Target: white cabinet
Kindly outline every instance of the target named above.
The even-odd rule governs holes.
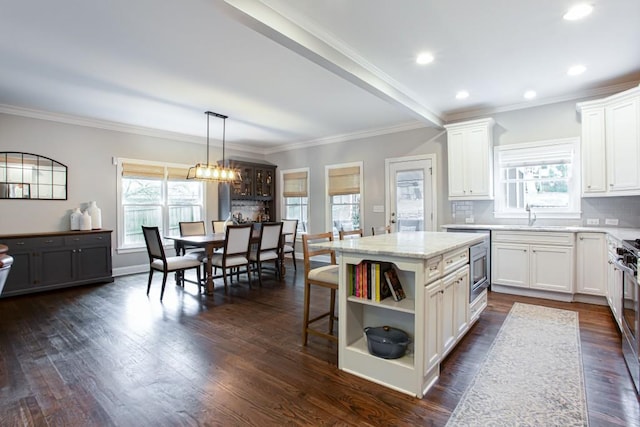
[[[604,233],[578,233],[576,241],[576,289],[577,293],[601,296],[605,296],[607,292],[606,285],[606,274],[607,256],[605,238]]]
[[[472,200],[493,199],[493,119],[490,118],[446,125],[447,133],[448,161],[449,200]]]
[[[340,259],[339,321],[338,364],[340,369],[394,389],[420,397],[439,377],[441,360],[451,351],[469,329],[470,322],[469,287],[469,248],[466,246],[435,255],[428,259],[379,254],[342,252]],[[390,297],[378,302],[364,297],[355,296],[354,272],[358,270],[358,265],[393,265],[407,297],[397,303]],[[390,360],[377,357],[369,353],[364,328],[388,325],[403,330],[409,335],[411,343],[404,357]],[[484,307],[477,304],[474,308],[474,322]]]
[[[582,188],[584,196],[607,196],[640,195],[640,86],[603,99],[579,103],[577,108],[581,111],[582,119]]]
[[[426,334],[424,354],[424,372],[428,373],[453,349],[455,345],[468,329],[469,307],[469,269],[466,265],[458,270],[426,286],[425,293],[425,328]]]
[[[492,284],[521,288],[567,293],[573,293],[574,285],[574,237],[572,233],[537,232],[499,231],[492,233]]]
[[[607,268],[607,300],[615,320],[620,331],[622,327],[622,288],[623,272],[617,268],[615,263],[616,259],[616,255],[609,254],[608,259],[609,257]]]

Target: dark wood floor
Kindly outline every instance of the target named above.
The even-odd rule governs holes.
[[[195,285],[187,284],[184,290],[168,283],[163,303],[159,303],[159,277],[154,281],[149,299],[145,294],[147,274],[117,278],[114,283],[0,300],[0,426],[41,425],[81,426],[270,425],[384,425],[443,426],[482,362],[514,301],[534,303],[579,311],[590,426],[640,426],[640,406],[620,353],[618,334],[607,307],[562,303],[491,293],[488,308],[475,326],[444,363],[440,380],[421,401],[337,370],[337,345],[312,336],[307,348],[300,345],[303,294],[302,273],[289,268],[284,281],[265,280],[262,288],[249,289],[246,282],[234,283],[226,297],[219,282],[213,297],[200,296]],[[328,300],[328,294],[321,295],[322,305]]]

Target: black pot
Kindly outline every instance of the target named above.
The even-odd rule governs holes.
[[[410,340],[407,333],[399,329],[387,326],[379,327],[367,327],[364,329],[367,339],[368,350],[372,355],[386,359],[396,359],[402,357],[405,353]]]

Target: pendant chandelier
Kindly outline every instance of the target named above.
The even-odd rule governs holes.
[[[228,165],[225,158],[225,140],[226,122],[227,116],[209,111],[205,111],[205,115],[207,115],[207,145],[206,164],[199,163],[189,169],[187,179],[193,179],[214,182],[232,182],[240,179],[239,173]],[[209,159],[209,124],[211,116],[217,117],[223,119],[222,150],[222,160],[221,164],[210,164]]]

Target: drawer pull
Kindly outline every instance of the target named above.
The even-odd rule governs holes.
[[[80,241],[80,238],[77,238],[77,237],[72,240],[76,241]]]
[[[53,240],[46,240],[45,243],[53,243]]]
[[[428,269],[431,271],[435,271],[439,268],[436,266],[432,266]]]
[[[26,243],[24,242],[16,242],[16,245],[23,245]]]
[[[446,263],[449,264],[453,263],[453,260],[447,260]]]

